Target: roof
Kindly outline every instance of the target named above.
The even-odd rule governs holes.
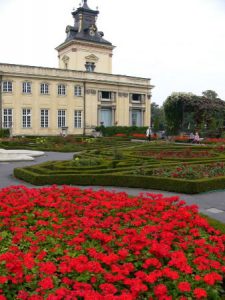
[[[67,42],[73,40],[84,40],[96,43],[98,43],[112,46],[112,43],[103,38],[104,34],[102,31],[98,31],[96,24],[96,20],[99,13],[99,11],[97,10],[93,10],[88,6],[87,1],[88,0],[83,0],[83,6],[80,7],[73,11],[72,14],[75,20],[74,25],[75,26],[67,26],[66,29],[67,36],[65,42]],[[90,34],[90,29],[94,27],[94,35]]]

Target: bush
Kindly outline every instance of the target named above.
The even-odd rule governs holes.
[[[114,136],[118,134],[126,134],[124,135],[129,136],[133,133],[140,133],[145,134],[147,127],[143,127],[131,126],[130,127],[124,126],[116,126],[108,127],[100,126],[95,128],[96,131],[100,131],[102,132],[104,136]]]
[[[10,135],[10,130],[8,129],[0,129],[0,138],[3,138],[11,136]]]
[[[127,144],[119,143],[120,147],[115,147],[115,143],[107,142],[101,145],[95,141],[89,149],[82,153],[79,153],[79,157],[75,156],[74,160],[61,162],[50,162],[34,166],[23,168],[18,168],[14,170],[14,175],[19,178],[37,185],[53,184],[90,185],[132,187],[163,190],[186,193],[191,194],[218,189],[225,188],[225,176],[221,169],[224,165],[225,159],[224,153],[215,148],[210,147],[195,147],[191,148],[178,145],[174,146],[166,143],[155,144],[151,143],[138,144]],[[176,154],[183,149],[183,153],[196,153],[196,157],[183,159]],[[192,177],[186,178],[185,175],[190,167],[201,175],[197,177]],[[204,157],[199,157],[198,153],[202,153],[203,149],[214,156]],[[171,154],[171,156],[155,156],[155,154],[165,152],[165,148],[167,154]],[[215,167],[215,172],[208,172],[210,166]],[[153,174],[154,170],[160,169],[164,172]],[[207,170],[210,178],[202,178]],[[179,166],[185,161],[185,168]],[[207,166],[203,170],[202,166]],[[198,172],[202,169],[202,173]]]

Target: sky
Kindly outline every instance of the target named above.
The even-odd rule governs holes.
[[[152,92],[152,101],[161,105],[172,92],[191,92],[200,96],[203,90],[215,90],[220,98],[225,100],[225,0],[143,0],[139,1],[123,0],[88,0],[89,7],[93,9],[98,8],[100,12],[97,23],[98,30],[104,32],[104,37],[115,45],[113,60],[113,73],[140,77],[151,78],[151,84],[155,86]],[[81,0],[0,0],[0,62],[35,66],[58,67],[58,61],[56,47],[64,41],[66,37],[65,29],[67,25],[73,25],[72,10],[78,8]]]

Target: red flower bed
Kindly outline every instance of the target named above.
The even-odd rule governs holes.
[[[207,221],[199,215],[195,206],[187,206],[177,197],[165,198],[161,195],[146,194],[131,199],[124,193],[115,193],[104,191],[83,190],[66,186],[60,188],[54,186],[38,189],[30,189],[23,187],[13,187],[0,190],[0,223],[1,227],[0,236],[1,243],[0,250],[0,300],[6,299],[39,300],[45,299],[50,300],[70,299],[75,300],[110,300],[157,299],[162,300],[181,299],[220,299],[223,291],[222,281],[225,271],[225,236],[208,225]]]
[[[180,151],[167,151],[161,150],[160,152],[152,151],[140,151],[139,154],[141,156],[146,156],[153,157],[157,159],[161,159],[178,158],[189,158],[208,157],[212,157],[216,155],[205,150],[199,151],[192,151],[192,149],[191,148],[187,148]]]
[[[204,143],[225,143],[225,138],[208,138],[204,140]]]
[[[134,138],[142,139],[146,139],[146,134],[140,133],[134,133],[130,135]]]

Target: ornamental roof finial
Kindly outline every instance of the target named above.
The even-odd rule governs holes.
[[[90,9],[87,4],[87,0],[83,0],[83,8]]]

